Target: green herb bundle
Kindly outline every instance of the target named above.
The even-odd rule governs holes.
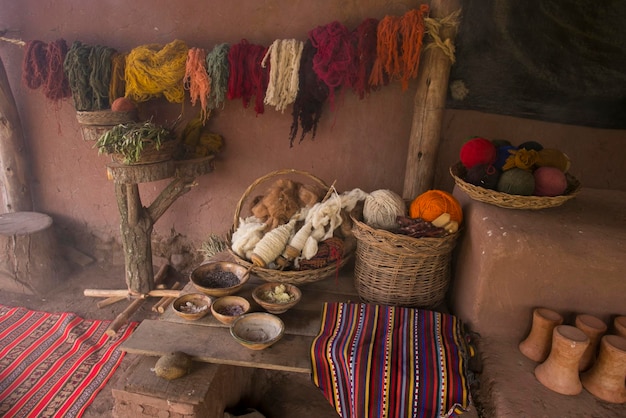
[[[147,122],[135,122],[116,125],[110,130],[104,133],[98,140],[95,145],[98,149],[100,154],[118,154],[122,155],[126,164],[132,164],[139,161],[142,151],[149,146],[153,146],[158,151],[162,145],[164,141],[173,140],[172,132],[149,121]]]

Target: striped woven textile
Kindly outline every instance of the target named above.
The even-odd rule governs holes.
[[[471,402],[467,372],[469,348],[465,339],[461,321],[453,316],[432,311],[379,305],[348,303],[327,303],[323,306],[321,329],[311,345],[312,379],[341,417],[360,418],[447,417],[459,415],[469,408]]]
[[[138,323],[132,323],[122,328],[115,338],[108,337],[105,332],[111,321],[85,320],[71,313],[48,313],[28,310],[20,307],[13,308],[0,305],[0,417],[80,417],[99,391],[113,374],[123,358],[123,352],[116,349],[133,331]]]

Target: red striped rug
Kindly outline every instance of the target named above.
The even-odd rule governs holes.
[[[34,311],[19,307],[13,308],[0,305],[0,417],[80,417],[121,363],[124,353],[117,348],[133,331],[138,323],[132,323],[122,328],[114,338],[108,337],[105,332],[111,321],[85,320],[72,313],[50,313]]]

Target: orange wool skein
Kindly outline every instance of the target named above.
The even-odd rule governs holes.
[[[409,213],[410,217],[415,219],[420,218],[428,222],[431,222],[444,213],[450,213],[450,219],[461,224],[463,219],[463,215],[460,203],[452,194],[441,190],[429,190],[416,197],[410,204]]]

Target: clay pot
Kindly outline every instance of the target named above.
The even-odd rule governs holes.
[[[586,334],[590,341],[590,342],[581,359],[579,366],[579,371],[587,371],[594,363],[596,358],[597,348],[601,338],[608,328],[605,322],[594,316],[587,314],[581,314],[576,316],[575,321],[575,326]]]
[[[567,325],[560,325],[554,328],[552,341],[552,345],[549,356],[544,362],[536,367],[534,372],[536,379],[546,387],[558,393],[566,395],[574,395],[579,394],[582,390],[582,385],[580,380],[578,367],[582,356],[589,343],[589,339],[584,332],[573,326]]]
[[[558,313],[552,310],[545,308],[535,308],[533,311],[532,326],[528,336],[519,345],[519,350],[528,358],[536,362],[542,362],[549,356],[552,341],[553,331],[555,327],[563,323],[563,317]]]
[[[581,380],[584,388],[598,398],[608,402],[621,404],[626,402],[626,338],[615,335],[606,335],[601,339],[598,357],[593,367],[581,376]]]
[[[614,320],[613,324],[615,333],[620,336],[626,338],[626,316],[619,316],[614,319]]]

